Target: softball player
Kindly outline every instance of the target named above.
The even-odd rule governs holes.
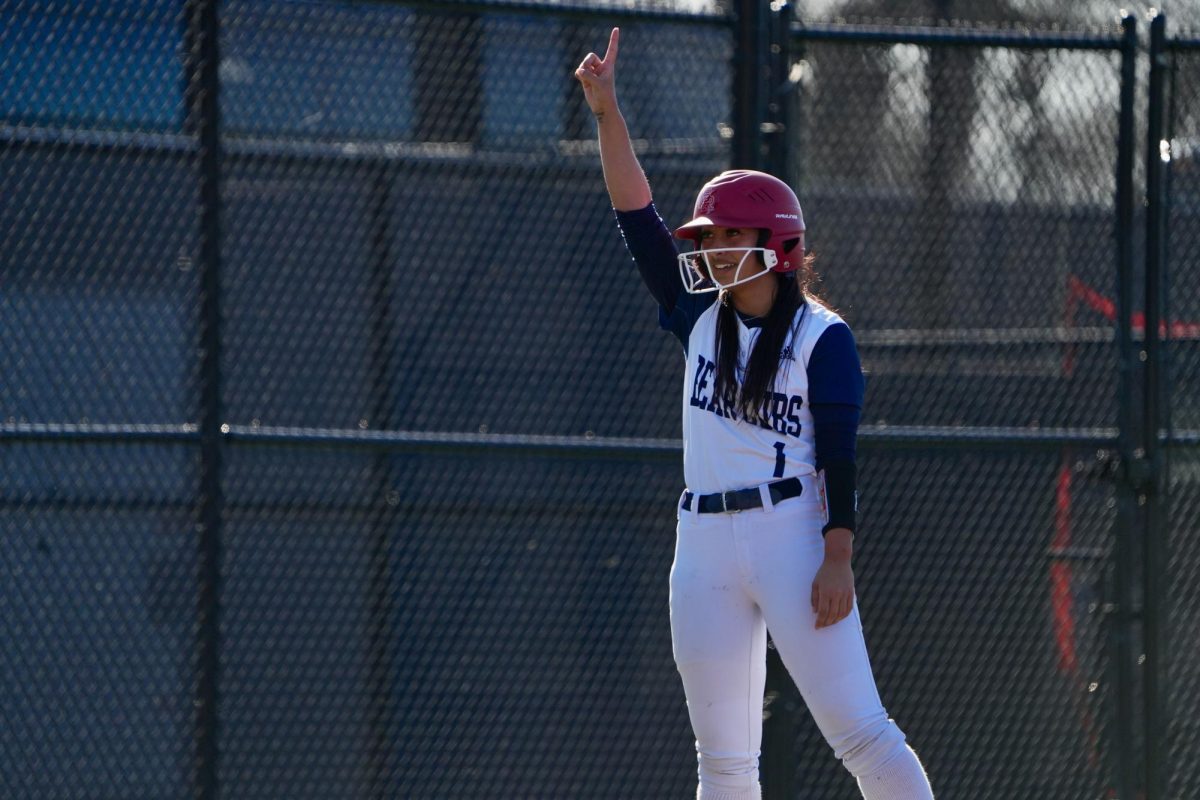
[[[678,255],[671,233],[659,218],[616,100],[615,78],[619,32],[614,28],[603,60],[591,52],[575,72],[597,121],[604,177],[622,234],[645,282],[660,306],[660,325],[678,337],[687,355],[682,394],[685,488],[680,500],[670,599],[673,652],[684,686],[698,754],[700,800],[740,800],[762,796],[758,782],[767,628],[818,726],[868,800],[923,800],[933,796],[921,763],[883,707],[871,671],[855,599],[851,555],[856,516],[855,440],[862,406],[863,378],[854,340],[847,325],[806,290],[812,274],[805,257],[803,216],[796,196],[784,182],[761,172],[738,170],[718,174],[699,191],[693,218],[673,233],[695,243],[694,251]]]

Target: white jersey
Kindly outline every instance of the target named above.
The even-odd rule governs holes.
[[[827,328],[843,319],[819,303],[807,299],[797,312],[793,327],[783,345],[776,384],[762,422],[751,422],[734,417],[735,411],[724,409],[715,396],[715,334],[720,303],[714,303],[700,315],[691,331],[687,346],[688,362],[683,384],[684,479],[689,490],[703,494],[747,488],[782,478],[815,474],[815,442],[809,405],[807,368],[814,346]],[[739,319],[740,364],[744,366],[760,331],[746,327]]]

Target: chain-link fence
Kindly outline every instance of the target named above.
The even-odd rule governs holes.
[[[1168,503],[1166,596],[1168,665],[1165,694],[1171,713],[1165,750],[1168,797],[1200,796],[1200,771],[1193,767],[1200,759],[1200,686],[1196,655],[1200,650],[1200,528],[1197,501],[1200,484],[1200,438],[1194,434],[1200,426],[1200,406],[1196,405],[1200,383],[1200,288],[1197,253],[1200,246],[1200,120],[1195,111],[1200,92],[1200,38],[1184,36],[1167,40],[1169,72],[1167,131],[1173,154],[1172,168],[1167,179],[1168,212],[1166,222],[1167,297],[1164,305],[1168,417],[1163,421],[1170,433]]]
[[[599,171],[594,127],[570,71],[622,24],[621,104],[665,220],[683,220],[700,183],[728,165],[738,136],[736,21],[721,4],[651,3],[565,7],[469,3],[249,0],[56,4],[0,0],[0,454],[0,691],[0,793],[7,797],[675,797],[694,791],[695,753],[669,640],[667,582],[679,489],[678,345],[664,334],[618,236]],[[1114,788],[1122,762],[1113,627],[1122,383],[1116,259],[1122,60],[1119,31],[1044,44],[842,40],[817,12],[792,31],[779,105],[785,166],[803,201],[824,295],[854,326],[867,371],[858,588],[880,690],[946,797],[1097,798]],[[1171,459],[1171,798],[1195,794],[1198,733],[1188,711],[1196,644],[1190,449]],[[786,757],[763,764],[767,795],[851,798],[855,787],[786,689],[769,706]],[[1187,273],[1191,161],[1182,158],[1171,185],[1172,321],[1200,319]],[[1173,426],[1192,430],[1188,339],[1171,341]],[[1188,152],[1193,63],[1179,53],[1174,138]]]
[[[883,436],[895,426],[944,426],[962,436],[989,427],[1020,434],[1029,445],[1046,429],[1044,447],[1025,450],[1015,441],[977,442],[957,452],[917,447],[867,450],[864,459],[862,570],[865,624],[884,694],[939,780],[938,791],[948,797],[1096,798],[1105,794],[1110,664],[1100,622],[1105,546],[1112,528],[1112,485],[1094,485],[1084,477],[1097,466],[1085,449],[1050,445],[1049,430],[1116,427],[1118,353],[1110,320],[1077,308],[1081,288],[1114,298],[1115,168],[1121,60],[1120,50],[929,43],[898,38],[879,42],[805,34],[797,44],[796,117],[804,121],[789,148],[826,291],[855,328],[869,382],[864,420]],[[820,737],[808,736],[799,762],[822,765]],[[852,797],[844,787],[817,796]],[[843,785],[829,769],[828,786]]]
[[[1200,7],[1190,0],[1137,0],[1121,3],[1102,0],[994,0],[988,3],[972,0],[797,0],[791,4],[796,17],[807,23],[834,23],[846,25],[917,26],[945,24],[974,27],[1083,31],[1118,30],[1123,12],[1141,17],[1154,11],[1167,15],[1175,31],[1200,31]],[[700,13],[731,13],[739,10],[740,0],[589,0],[588,7],[617,11],[638,10],[660,12]],[[475,4],[478,0],[440,0],[443,6]],[[527,0],[534,4],[562,8],[556,0]]]
[[[0,3],[0,347],[0,412],[5,424],[0,535],[0,690],[4,697],[0,738],[0,793],[14,798],[186,796],[199,779],[192,686],[197,679],[199,571],[195,538],[199,459],[188,433],[199,412],[199,311],[196,140],[187,112],[183,6],[176,4],[42,4]]]
[[[982,3],[971,0],[796,0],[797,14],[807,22],[833,22],[853,24],[918,25],[942,23],[971,26],[1027,28],[1046,30],[1117,30],[1123,13],[1132,13],[1141,17],[1155,9],[1166,15],[1175,30],[1196,30],[1200,25],[1200,8],[1188,0],[1135,1],[1117,4],[1108,0],[1000,0]]]

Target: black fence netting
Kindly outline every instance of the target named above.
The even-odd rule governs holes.
[[[197,419],[199,288],[197,264],[195,138],[187,132],[186,75],[181,66],[183,7],[174,4],[128,2],[115,5],[0,4],[0,417],[8,432],[39,425],[180,426]],[[90,441],[64,438],[4,441],[0,507],[0,690],[4,698],[0,739],[0,793],[14,798],[186,796],[196,783],[195,712],[191,690],[196,674],[195,598],[198,585],[194,542],[197,464],[195,448],[175,442]]]
[[[864,419],[880,437],[896,426],[946,426],[961,431],[998,426],[1035,435],[1040,428],[1115,426],[1117,419],[1113,179],[1121,62],[1119,52],[827,41],[805,34],[794,42],[798,61],[795,116],[804,121],[788,147],[825,293],[855,329],[868,379]],[[1113,484],[1105,478],[1106,454],[1075,446],[1023,454],[980,444],[959,451],[869,450],[863,459],[862,604],[882,691],[930,767],[946,797],[1099,797],[1108,789],[1106,734],[1111,668],[1102,622],[1106,554],[1113,522]],[[811,764],[823,763],[819,736],[809,736],[799,761],[811,781]],[[853,797],[832,770],[823,797]]]
[[[0,789],[9,797],[187,797],[195,781],[194,714],[190,689],[196,675],[194,498],[197,463],[191,448],[142,444],[5,443],[0,485],[3,574],[0,593],[3,639],[0,669],[4,724],[0,732]]]
[[[670,796],[691,780],[695,762],[671,657],[664,584],[671,557],[671,507],[680,490],[677,445],[657,444],[666,456],[512,455],[488,451],[256,444],[273,430],[301,440],[337,430],[356,437],[389,431],[662,438],[677,436],[677,349],[655,332],[655,310],[624,254],[599,177],[593,125],[569,75],[581,52],[608,33],[605,24],[547,16],[445,13],[393,4],[223,2],[220,6],[220,401],[228,439],[221,466],[219,697],[204,696],[200,684],[204,580],[197,540],[201,477],[195,426],[201,411],[201,320],[200,125],[186,99],[201,79],[195,19],[182,4],[129,2],[102,6],[2,4],[3,263],[4,575],[0,597],[5,632],[0,793],[10,797],[180,797],[215,784],[226,797]],[[684,208],[696,183],[725,165],[732,33],[704,18],[698,26],[661,22],[645,27],[656,48],[628,55],[630,72],[693,74],[688,88],[630,79],[624,102],[663,204]],[[219,764],[202,757],[213,736],[198,709],[217,705]]]
[[[680,470],[680,354],[621,244],[600,171],[594,124],[571,71],[621,23],[621,107],[665,221],[684,221],[700,184],[730,164],[737,131],[738,28],[727,4],[647,2],[578,5],[260,0],[0,2],[0,790],[11,798],[313,797],[684,797],[695,791],[696,755],[669,638],[668,583]],[[1121,73],[1116,33],[1083,49],[828,41],[795,28],[786,78],[786,170],[803,203],[823,294],[853,325],[867,373],[857,585],[880,692],[927,765],[939,797],[1115,797],[1112,543],[1119,530],[1114,430],[1120,423],[1115,177]],[[1195,793],[1197,732],[1186,709],[1194,657],[1190,450],[1172,458],[1173,797]],[[770,696],[766,796],[857,797],[856,789],[791,692]],[[1188,261],[1190,161],[1179,159],[1172,189],[1172,264]],[[1172,340],[1174,425],[1189,429],[1191,344]],[[1174,272],[1172,319],[1192,319],[1193,288],[1184,265]],[[1179,111],[1179,153],[1190,143]]]
[[[1195,31],[1200,29],[1200,9],[1190,0],[1133,1],[1119,4],[1103,0],[1079,0],[1067,3],[1060,0],[1012,0],[984,3],[973,0],[797,0],[791,3],[797,17],[807,23],[897,26],[944,25],[1002,27],[1018,29],[1087,31],[1116,30],[1123,14],[1128,13],[1141,17],[1155,10],[1168,16],[1175,31]],[[740,8],[740,0],[590,0],[587,6],[619,12],[631,10],[685,13],[726,13]],[[561,4],[556,0],[524,0],[550,9]],[[474,4],[479,0],[438,0],[444,6]]]
[[[1125,3],[1112,3],[1105,0],[1083,0],[1067,3],[1060,0],[1008,0],[1004,2],[982,3],[971,0],[796,0],[797,15],[807,22],[828,22],[864,25],[921,25],[944,24],[1050,30],[1116,30],[1124,13],[1132,13],[1140,18],[1154,10],[1166,14],[1175,30],[1197,30],[1200,26],[1200,9],[1189,0],[1162,0],[1153,3],[1141,0]],[[715,5],[732,5],[724,0],[710,0]],[[682,4],[689,0],[675,0]]]
[[[224,5],[223,59],[230,76],[222,104],[227,146],[225,252],[228,373],[225,400],[229,420],[244,424],[519,433],[665,436],[675,432],[675,351],[654,333],[655,309],[627,263],[599,175],[594,129],[575,85],[568,82],[575,56],[608,37],[605,25],[521,16],[417,13],[400,5],[344,7],[230,2]],[[717,126],[729,116],[730,33],[719,27],[660,24],[645,31],[654,48],[634,48],[623,67],[630,75],[623,107],[645,143],[643,159],[657,170],[656,191],[666,207],[681,209],[701,177],[722,167],[726,154]],[[690,86],[673,86],[647,77],[687,70]],[[696,49],[709,54],[699,68],[691,66]]]
[[[687,715],[677,695],[661,585],[673,545],[661,517],[646,510],[669,505],[678,490],[674,464],[535,457],[387,456],[359,453],[298,454],[289,448],[237,449],[229,465],[225,607],[225,751],[221,787],[232,796],[474,797],[669,796],[688,781]]]
[[[4,3],[0,41],[0,99],[3,103],[3,201],[0,205],[0,245],[4,254],[0,362],[4,419],[18,422],[177,423],[196,419],[198,306],[196,205],[195,138],[188,135],[181,55],[182,8],[129,2],[109,10]],[[139,134],[156,134],[153,146],[139,140]]]
[[[1183,440],[1169,449],[1169,501],[1167,603],[1169,637],[1167,695],[1171,710],[1168,765],[1170,797],[1188,797],[1200,793],[1200,772],[1190,766],[1200,757],[1200,684],[1195,655],[1200,651],[1200,591],[1200,508],[1197,504],[1200,487],[1200,442],[1194,434],[1200,424],[1200,283],[1197,270],[1200,260],[1200,120],[1194,107],[1200,95],[1200,41],[1192,39],[1170,56],[1173,68],[1169,111],[1172,160],[1169,181],[1169,214],[1167,218],[1168,297],[1165,316],[1166,370],[1168,378],[1169,426]]]
[[[1071,558],[1070,554],[1102,549],[1111,532],[1111,487],[1089,478],[1096,460],[1067,451],[1030,454],[933,449],[914,452],[873,450],[863,458],[862,532],[858,564],[865,629],[882,696],[937,780],[938,797],[1099,797],[1106,791],[1108,662],[1098,610],[1104,593],[1103,563],[1097,558]],[[804,721],[799,739],[800,785],[818,797],[855,797],[856,793],[838,765],[829,763],[823,739]]]

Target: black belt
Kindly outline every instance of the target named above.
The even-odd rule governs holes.
[[[755,488],[702,495],[698,496],[698,513],[718,513],[735,512],[763,507],[759,488]],[[799,496],[804,488],[798,476],[774,482],[768,485],[768,490],[773,503]],[[690,511],[694,493],[686,490],[681,508]]]

